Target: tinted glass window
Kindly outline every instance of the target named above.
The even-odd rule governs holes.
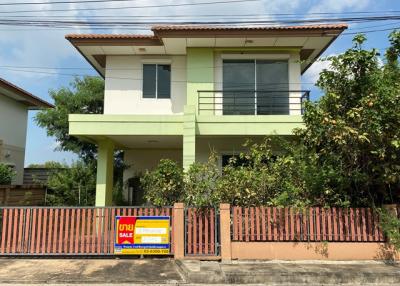
[[[144,65],[143,66],[143,98],[156,98],[156,72],[157,72],[155,64],[146,64]]]
[[[171,85],[171,69],[170,65],[157,65],[157,94],[157,98],[169,98],[171,97],[170,93]]]

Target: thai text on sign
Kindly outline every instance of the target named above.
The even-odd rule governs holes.
[[[116,216],[116,232],[114,250],[114,254],[157,255],[170,254],[170,216]]]

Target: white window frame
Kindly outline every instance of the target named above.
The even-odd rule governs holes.
[[[153,60],[142,60],[142,99],[145,100],[156,100],[154,99],[161,100],[171,100],[172,94],[172,62],[169,60],[157,60],[156,62]],[[159,98],[158,95],[158,65],[169,65],[170,67],[170,97],[166,98]],[[144,95],[143,82],[144,84],[144,65],[155,65],[156,67],[156,74],[155,83],[156,87],[155,92],[155,97],[153,98],[145,98]]]

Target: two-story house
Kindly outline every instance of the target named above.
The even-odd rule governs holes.
[[[96,206],[110,205],[112,196],[113,150],[117,148],[125,150],[125,161],[131,168],[125,172],[125,179],[155,167],[161,158],[169,158],[178,161],[186,168],[196,161],[206,161],[212,149],[219,155],[221,166],[231,156],[240,151],[246,138],[258,140],[266,136],[290,136],[294,128],[302,126],[302,109],[304,101],[308,99],[308,92],[301,89],[301,76],[319,56],[348,26],[341,24],[309,26],[235,27],[207,26],[156,26],[152,28],[153,35],[81,34],[65,36],[75,47],[105,79],[104,115],[88,115],[70,114],[69,119],[69,134],[97,143],[99,148],[97,175]]]
[[[13,84],[1,78],[0,79],[0,163],[5,164],[14,169],[16,175],[12,184],[23,184],[26,137],[28,116],[28,110],[35,110],[43,108],[51,108],[55,106],[41,99]]]

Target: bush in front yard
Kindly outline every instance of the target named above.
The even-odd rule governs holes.
[[[141,179],[142,188],[144,189],[145,197],[150,203],[156,206],[169,206],[176,202],[182,201],[183,197],[183,171],[177,162],[167,159],[161,159],[156,169],[151,172],[146,172]]]
[[[16,174],[14,170],[6,164],[0,163],[0,185],[7,185],[11,184],[12,181]]]

